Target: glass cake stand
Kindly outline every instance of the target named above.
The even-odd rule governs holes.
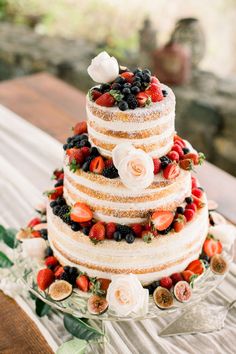
[[[118,316],[109,309],[104,313],[100,315],[92,315],[87,309],[87,302],[89,295],[80,291],[73,290],[72,295],[63,301],[55,301],[50,298],[46,291],[40,291],[38,288],[35,280],[39,269],[39,265],[23,257],[21,245],[19,244],[15,251],[14,257],[15,264],[19,273],[19,280],[22,284],[27,289],[38,298],[55,309],[71,315],[78,318],[88,319],[90,323],[105,334],[106,330],[105,325],[106,321],[138,321],[146,319],[153,319],[159,317],[167,316],[177,311],[187,310],[189,306],[191,308],[196,304],[197,304],[210,294],[213,290],[217,288],[224,279],[228,271],[223,275],[216,275],[208,267],[206,270],[200,277],[195,280],[192,292],[192,297],[187,303],[181,303],[175,299],[172,307],[164,310],[157,307],[154,302],[152,296],[149,296],[149,303],[148,312],[144,315],[137,315],[133,314],[123,317]],[[233,248],[232,246],[229,252],[223,251],[222,255],[229,265],[233,259]],[[102,345],[104,346],[102,350],[97,351],[97,344],[93,349],[92,353],[105,353],[106,351],[105,347],[107,340],[104,340]]]

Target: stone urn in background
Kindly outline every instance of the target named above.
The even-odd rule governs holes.
[[[157,46],[157,32],[153,27],[150,19],[146,18],[143,23],[142,27],[139,31],[139,65],[143,68],[149,68],[152,72],[153,68],[152,54]]]

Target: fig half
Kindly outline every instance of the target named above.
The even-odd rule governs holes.
[[[157,306],[162,309],[170,308],[173,304],[173,296],[169,290],[160,286],[158,286],[155,290],[153,294],[153,298],[156,305]]]
[[[108,308],[108,304],[107,300],[103,297],[101,297],[97,295],[93,295],[88,299],[87,306],[88,310],[91,314],[98,315],[104,313]]]
[[[64,280],[58,280],[50,285],[49,290],[49,294],[52,299],[56,301],[61,301],[65,299],[71,295],[72,291],[72,285],[68,282]]]
[[[225,274],[228,268],[228,264],[224,258],[221,255],[217,254],[211,258],[210,264],[210,268],[212,272],[218,275],[222,275]]]
[[[188,302],[190,299],[192,295],[192,292],[189,283],[186,281],[180,281],[175,285],[174,290],[174,294],[177,300],[181,302]]]

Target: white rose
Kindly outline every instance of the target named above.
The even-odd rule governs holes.
[[[230,249],[236,237],[236,229],[233,225],[227,224],[217,224],[219,225],[211,226],[209,229],[209,234],[211,235],[222,243],[223,247],[227,250],[231,250]]]
[[[123,142],[125,143],[118,144],[112,151],[112,158],[114,166],[118,169],[119,164],[121,160],[125,158],[130,152],[135,150],[134,146],[129,142]]]
[[[126,316],[132,313],[142,315],[146,314],[148,312],[148,308],[149,294],[148,290],[143,288],[141,284],[136,275],[132,274],[117,276],[112,277],[112,281],[109,286],[107,292],[106,298],[109,304],[109,308],[113,311],[120,316]]]
[[[47,247],[47,244],[45,240],[41,238],[29,238],[31,239],[27,239],[23,240],[22,249],[23,249],[23,253],[25,257],[29,257],[31,259],[39,260],[44,259],[45,255],[45,251]]]
[[[125,186],[131,189],[136,189],[137,187],[140,189],[144,189],[149,186],[153,182],[154,176],[154,166],[152,158],[146,153],[140,149],[134,149],[129,151],[129,153],[120,161],[117,169],[120,177],[122,181]]]
[[[119,66],[117,61],[115,57],[110,57],[108,53],[104,51],[99,54],[93,59],[92,60],[90,65],[87,70],[90,76],[95,82],[100,83],[107,83],[113,81],[119,74]]]

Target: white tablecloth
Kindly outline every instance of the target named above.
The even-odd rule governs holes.
[[[6,226],[19,227],[25,224],[33,214],[33,208],[42,198],[41,193],[50,186],[50,179],[53,169],[62,165],[62,148],[60,143],[45,133],[25,121],[0,105],[0,223]],[[108,323],[107,328],[110,339],[108,354],[188,354],[202,353],[207,354],[236,353],[236,311],[235,306],[228,315],[225,324],[225,328],[218,332],[202,334],[161,338],[157,335],[159,331],[174,318],[175,314],[166,318],[136,322]],[[54,351],[64,341],[69,337],[63,327],[61,317],[53,313],[49,318],[37,319],[32,310],[32,303],[18,296],[17,301],[36,323]],[[233,264],[229,273],[219,289],[208,297],[208,301],[217,304],[222,304],[236,297],[236,265]]]

